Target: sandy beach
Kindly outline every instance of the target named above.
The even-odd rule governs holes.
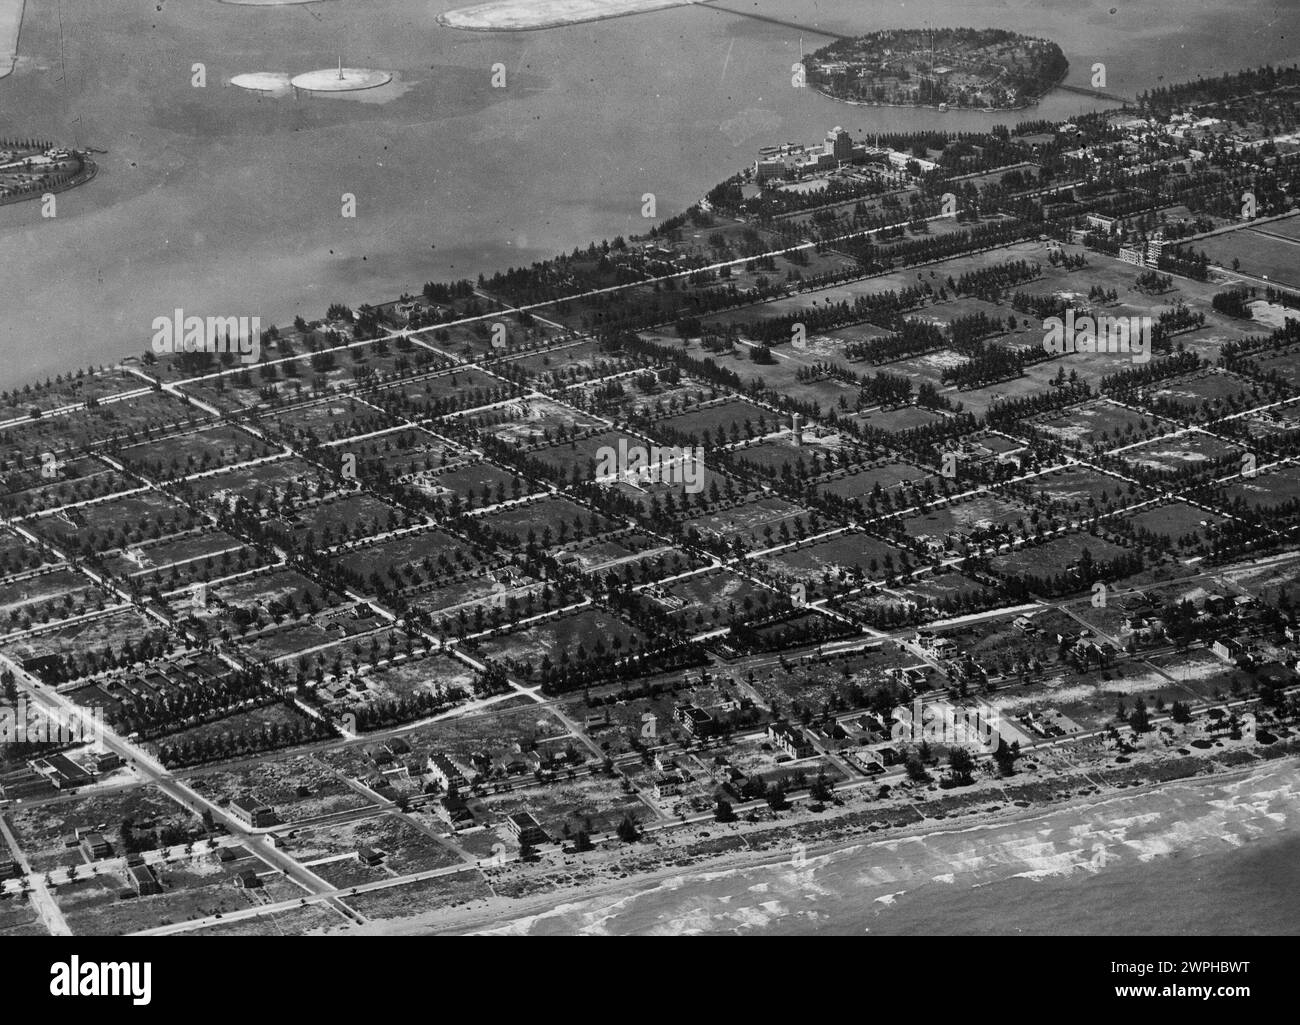
[[[1032,898],[1075,901],[1089,886],[1129,887],[1140,896],[1163,865],[1210,865],[1247,847],[1300,841],[1300,763],[1291,757],[1228,771],[1090,795],[1046,805],[971,812],[942,821],[932,818],[872,835],[865,833],[802,845],[795,834],[764,850],[762,834],[748,833],[753,848],[697,860],[676,858],[672,841],[653,852],[665,865],[639,873],[630,862],[643,856],[625,849],[626,879],[595,877],[520,897],[495,896],[464,905],[371,922],[352,931],[365,934],[670,934],[744,931],[907,932],[932,926],[954,901],[970,903],[969,932],[987,928],[986,917],[1002,920],[1008,888],[1014,892],[1017,912],[1031,923],[1019,931],[1070,932],[1074,916],[1033,921]],[[715,838],[739,831],[741,827],[709,825]],[[1213,908],[1213,892],[1199,895],[1204,906]],[[958,924],[944,922],[949,931],[967,931]],[[1178,926],[1176,908],[1164,908]]]
[[[12,73],[17,59],[19,38],[26,0],[0,0],[0,80]]]

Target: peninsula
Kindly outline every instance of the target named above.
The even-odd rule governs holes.
[[[16,63],[18,42],[25,5],[25,0],[0,0],[0,80],[11,74]]]
[[[697,0],[495,0],[491,2],[453,10],[438,16],[438,22],[449,27],[478,31],[523,31],[550,28],[689,5]]]

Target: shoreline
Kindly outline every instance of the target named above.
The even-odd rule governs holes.
[[[1052,85],[1018,105],[992,108],[980,108],[945,105],[948,109],[940,112],[949,113],[957,112],[970,113],[1002,113],[1023,111],[1038,106],[1043,99],[1061,88],[1069,74],[1069,66]],[[909,103],[893,103],[850,99],[839,96],[818,86],[813,86],[814,91],[830,99],[856,107],[941,110],[941,106],[937,104]]]
[[[925,109],[948,113],[990,113],[994,114],[1026,110],[1038,105],[1043,96],[1047,95],[1051,90],[1019,105],[993,108],[980,108],[945,105],[947,109],[941,111],[940,104],[920,103],[892,103],[880,101],[856,100],[842,97],[814,85],[812,89],[820,95],[838,102],[857,107],[907,109]]]
[[[28,202],[41,199],[45,194],[59,194],[70,191],[87,184],[95,178],[98,172],[98,164],[87,156],[82,156],[82,170],[70,180],[55,185],[49,186],[40,192],[34,192],[15,195],[0,196],[0,207]]]
[[[18,56],[18,50],[26,0],[0,0],[0,81],[12,74],[15,69]]]
[[[1053,816],[1075,816],[1077,822],[1088,812],[1114,802],[1148,798],[1181,786],[1198,792],[1243,781],[1259,774],[1297,773],[1297,756],[1292,754],[1181,777],[1075,795],[1058,800],[1044,799],[1028,806],[956,813],[895,827],[873,829],[848,822],[802,817],[766,823],[747,834],[737,828],[722,835],[767,839],[778,833],[786,839],[781,844],[700,857],[686,864],[669,861],[676,855],[690,858],[688,849],[623,847],[619,855],[659,857],[660,865],[642,872],[630,871],[625,878],[575,883],[522,898],[497,895],[464,907],[443,907],[398,918],[374,919],[365,926],[327,930],[332,935],[456,935],[529,930],[537,920],[577,912],[597,917],[604,911],[664,890],[675,890],[686,881],[706,882],[712,879],[786,865],[795,867],[791,852],[797,850],[801,865],[863,850],[886,850],[901,843],[948,838],[971,832],[1008,832]],[[824,822],[832,835],[804,843],[797,827]],[[1208,767],[1216,764],[1210,759],[1196,759]],[[997,793],[988,793],[989,801],[999,801]],[[1017,776],[998,782],[1013,783]],[[726,827],[708,822],[715,830]]]

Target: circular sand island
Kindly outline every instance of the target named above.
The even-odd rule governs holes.
[[[308,72],[295,76],[290,82],[294,88],[315,92],[346,92],[376,88],[392,82],[392,73],[370,69],[338,67]]]
[[[230,80],[230,84],[239,88],[260,93],[266,93],[278,96],[287,95],[291,90],[291,75],[281,72],[255,72],[236,75]]]

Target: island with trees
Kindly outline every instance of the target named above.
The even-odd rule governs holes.
[[[834,98],[859,104],[995,110],[1019,109],[1033,104],[1064,78],[1069,64],[1057,43],[1000,29],[932,28],[880,31],[861,36],[841,38],[803,58],[807,83]]]
[[[98,168],[85,153],[57,146],[49,141],[0,139],[0,205],[35,199],[47,194],[61,192],[83,184],[93,178]]]

